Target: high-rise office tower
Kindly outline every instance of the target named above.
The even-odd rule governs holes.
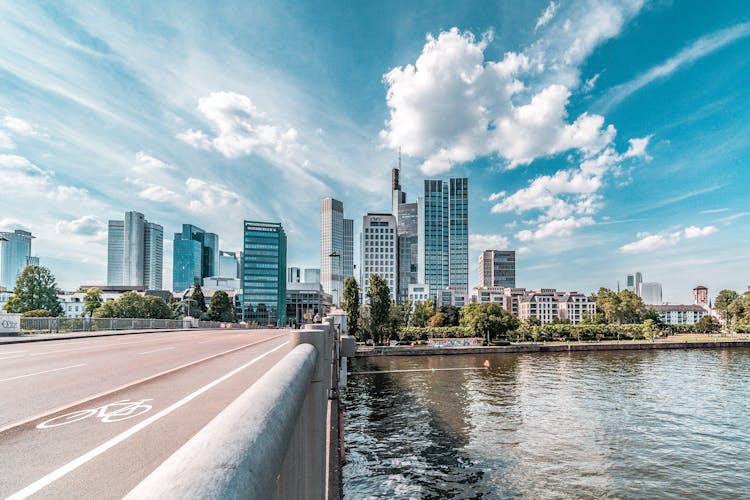
[[[419,282],[429,285],[434,300],[437,290],[448,289],[467,298],[468,294],[468,178],[452,178],[447,181],[439,180],[424,180],[424,198],[419,201],[419,218],[418,222],[419,238]]]
[[[418,283],[419,249],[418,214],[418,203],[406,203],[406,193],[401,190],[400,177],[400,168],[393,168],[392,173],[392,211],[397,223],[398,245],[398,257],[397,300],[401,302],[408,298],[409,285]]]
[[[16,230],[12,232],[0,232],[0,285],[10,292],[14,289],[17,279],[23,270],[28,265],[38,265],[38,258],[31,256],[31,240],[34,238],[30,232],[21,230]]]
[[[244,223],[244,237],[243,268],[241,279],[243,294],[242,298],[243,314],[245,321],[263,325],[286,326],[286,270],[287,244],[285,232],[280,223],[246,221]]]
[[[324,292],[332,295],[334,304],[339,304],[343,289],[344,220],[343,215],[343,203],[329,197],[322,200],[320,205],[321,237],[320,244],[321,272],[320,279]]]
[[[296,267],[289,267],[287,273],[287,282],[290,283],[300,283],[301,279],[301,275],[300,268]]]
[[[479,256],[479,285],[483,287],[493,287],[516,288],[516,266],[515,251],[485,250]]]
[[[634,293],[640,297],[641,295],[641,286],[643,282],[642,272],[636,272],[633,274],[628,274],[626,280],[626,289]]]
[[[196,226],[189,224],[183,224],[181,233],[174,233],[173,252],[173,291],[183,291],[196,285],[200,285],[203,278],[218,276],[220,259],[218,235],[214,233],[208,233]]]
[[[107,286],[143,286],[149,289],[162,289],[163,259],[163,229],[161,225],[149,222],[144,217],[142,213],[133,211],[125,213],[124,220],[110,220],[108,226],[108,251]]]
[[[240,252],[219,251],[219,277],[230,278],[239,278],[242,259],[241,257],[242,253]]]
[[[304,271],[304,283],[321,283],[321,273],[319,268],[305,268]]]
[[[641,297],[645,305],[662,305],[663,300],[662,295],[662,284],[655,282],[644,282],[641,286]]]
[[[391,299],[396,301],[397,291],[398,261],[397,247],[398,243],[396,218],[390,214],[369,213],[363,216],[363,231],[361,237],[361,277],[360,281],[364,294],[369,288],[370,278],[376,274],[385,280],[391,292]]]
[[[353,219],[349,219],[343,218],[343,252],[342,256],[343,266],[343,282],[345,282],[347,278],[354,275],[354,223]]]

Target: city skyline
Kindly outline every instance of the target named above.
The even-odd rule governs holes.
[[[738,1],[721,10],[693,2],[653,4],[634,0],[619,2],[504,2],[475,6],[389,3],[382,9],[363,6],[333,15],[304,4],[292,13],[257,4],[251,13],[240,4],[182,9],[176,4],[143,5],[139,9],[95,3],[84,9],[73,4],[0,6],[3,46],[0,73],[0,181],[20,190],[0,216],[0,231],[28,230],[35,235],[34,254],[55,273],[62,288],[106,281],[106,221],[136,209],[172,232],[187,220],[220,234],[226,250],[241,250],[243,219],[281,221],[289,239],[289,263],[302,268],[319,266],[318,202],[327,195],[343,201],[358,233],[361,214],[390,210],[389,177],[401,147],[403,191],[419,194],[423,179],[465,177],[471,182],[469,288],[478,282],[476,262],[481,250],[517,250],[517,283],[528,288],[547,287],[593,292],[601,286],[612,288],[633,268],[662,285],[664,301],[689,304],[693,285],[746,290],[743,249],[750,243],[750,223],[742,186],[750,184],[748,124],[750,112],[743,90],[749,83],[750,6]],[[164,289],[171,286],[173,247],[171,237],[164,240]],[[346,79],[330,79],[345,65]],[[348,26],[362,36],[352,37],[339,26]]]

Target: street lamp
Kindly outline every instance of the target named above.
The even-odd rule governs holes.
[[[329,254],[329,258],[338,258],[339,262],[339,269],[341,272],[341,256],[338,252],[334,251]],[[331,290],[337,292],[335,302],[336,306],[338,306],[340,302],[338,295],[338,289],[333,289]]]

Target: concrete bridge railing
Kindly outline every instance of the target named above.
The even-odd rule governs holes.
[[[332,367],[339,363],[334,357],[334,332],[338,333],[330,320],[290,334],[292,350],[279,362],[128,494],[127,498],[137,499],[246,498],[271,499],[322,499],[328,497],[327,440],[329,416],[329,397],[334,377]]]

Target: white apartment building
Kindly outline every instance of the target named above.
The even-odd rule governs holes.
[[[578,324],[587,316],[592,319],[596,313],[596,304],[585,295],[575,291],[565,293],[558,297],[558,311],[560,319],[567,319],[573,324]]]
[[[417,302],[424,302],[430,299],[430,290],[428,285],[424,284],[416,283],[418,284],[408,284],[408,299],[413,305]]]
[[[479,286],[473,288],[471,294],[471,303],[497,303],[504,307],[505,299],[505,287],[497,286]]]
[[[520,321],[525,321],[533,317],[538,318],[542,324],[547,324],[557,319],[568,320],[572,324],[577,324],[581,322],[586,314],[592,317],[596,314],[596,304],[585,295],[576,291],[560,292],[554,289],[539,289],[530,291],[520,288],[509,289],[505,288],[503,308],[514,314]]]
[[[697,323],[700,319],[709,314],[708,309],[696,304],[689,305],[671,304],[664,304],[662,305],[654,305],[649,307],[659,313],[660,319],[664,324],[681,325],[691,325]]]
[[[555,289],[541,289],[529,292],[519,300],[518,307],[518,319],[522,321],[526,321],[531,318],[536,318],[540,320],[543,325],[551,322],[555,319],[559,318],[559,305],[557,295]]]
[[[71,293],[59,294],[57,297],[60,304],[63,310],[64,317],[69,318],[79,318],[83,316],[85,311],[84,306],[84,298],[87,294],[84,292],[75,292]],[[105,292],[107,291],[101,293],[102,302],[106,302],[115,300],[121,296],[122,292]]]
[[[397,253],[397,229],[396,218],[390,214],[369,213],[363,216],[363,228],[361,236],[361,277],[360,282],[363,288],[364,296],[364,302],[368,301],[366,292],[369,288],[370,278],[376,274],[385,280],[391,292],[391,299],[396,301],[398,264]]]

